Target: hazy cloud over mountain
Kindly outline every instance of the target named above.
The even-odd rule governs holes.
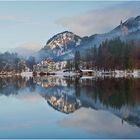
[[[27,57],[34,54],[35,53],[41,49],[43,45],[38,43],[32,42],[27,42],[29,43],[22,44],[17,47],[16,48],[11,50],[12,52],[16,52],[20,55],[26,56]]]
[[[95,33],[103,33],[108,31],[112,29],[117,26],[120,22],[122,19],[123,21],[131,17],[136,17],[140,12],[140,2],[124,2],[123,4],[112,7],[107,9],[99,10],[93,10],[85,13],[81,13],[81,14],[69,17],[63,17],[56,21],[56,23],[62,26],[67,28],[71,31],[77,34],[82,36],[91,35]]]
[[[120,125],[121,121],[121,119],[116,117],[115,115],[108,113],[110,112],[100,111],[101,112],[93,110],[84,108],[81,108],[81,109],[75,112],[71,115],[71,118],[66,118],[58,122],[59,124],[65,128],[75,128],[83,130],[84,131],[82,132],[87,131],[90,133],[94,133],[96,138],[97,138],[99,134],[101,134],[105,135],[105,134],[109,135],[113,137],[115,137],[115,136],[119,138],[118,136],[120,136],[120,138],[127,136],[129,139],[131,136],[134,137],[136,136],[132,136],[134,132],[138,132],[136,129],[136,127],[128,127],[128,125],[126,122],[124,125]],[[106,117],[109,116],[110,118]],[[109,121],[112,120],[111,122]]]

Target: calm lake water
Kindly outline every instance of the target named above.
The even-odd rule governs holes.
[[[0,138],[140,138],[140,79],[131,79],[133,78],[125,79],[112,79],[108,78],[102,79],[93,79],[71,78],[42,77],[34,78],[10,77],[10,78],[0,78]]]

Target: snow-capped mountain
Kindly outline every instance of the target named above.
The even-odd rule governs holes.
[[[95,45],[98,47],[101,43],[107,39],[109,40],[113,38],[119,37],[123,40],[121,41],[125,41],[130,42],[128,41],[140,42],[140,16],[138,16],[134,18],[130,18],[124,22],[121,21],[119,25],[114,29],[108,32],[109,33],[99,34],[95,34],[91,36],[83,37],[78,36],[71,32],[67,31],[57,34],[50,39],[48,41],[44,47],[44,48],[40,50],[38,54],[41,59],[44,58],[51,58],[57,60],[63,60],[72,59],[74,56],[74,52],[77,50],[81,51],[83,54],[85,49],[92,47]]]
[[[82,38],[78,36],[71,32],[66,31],[61,33],[60,33],[54,36],[50,39],[47,42],[43,49],[41,49],[40,54],[40,56],[44,56],[44,57],[48,56],[47,57],[55,59],[55,58],[57,59],[59,58],[60,60],[62,55],[64,59],[65,54],[67,58],[68,59],[72,57],[73,57],[73,52],[72,54],[73,50],[74,50],[81,44]]]
[[[46,48],[46,47],[52,49],[60,49],[60,52],[62,52],[74,46],[76,46],[80,45],[81,41],[81,38],[73,33],[71,32],[66,31],[61,33],[60,33],[54,36],[49,40],[48,41],[45,47],[44,48]]]
[[[127,19],[124,23],[121,21],[119,26],[118,26],[107,34],[108,35],[111,37],[111,36],[114,37],[118,36],[124,38],[128,41],[132,40],[136,41],[134,40],[140,39],[140,16],[138,16],[134,18],[133,17],[128,19],[128,21]]]

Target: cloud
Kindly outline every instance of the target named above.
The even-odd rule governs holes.
[[[31,17],[21,17],[9,15],[0,15],[0,21],[5,21],[14,22],[28,24],[40,24],[38,22],[34,21],[33,21]]]
[[[0,131],[16,131],[14,130],[18,131],[20,129],[30,129],[39,125],[48,125],[49,122],[46,120],[29,120],[31,121],[26,121],[18,123],[19,122],[13,123],[15,122],[10,123],[10,126],[9,124],[7,125],[8,124],[2,125],[0,127]],[[7,138],[8,138],[8,136],[4,136]]]
[[[38,93],[34,92],[34,94],[30,94],[30,92],[29,92],[25,91],[27,92],[22,92],[22,94],[19,94],[15,96],[17,98],[30,103],[36,103],[41,101],[42,99],[42,95],[41,97]]]
[[[16,52],[20,55],[28,57],[28,56],[32,55],[41,49],[43,45],[39,44],[41,43],[32,42],[29,42],[22,44],[17,47],[13,49],[11,49],[11,52]]]
[[[82,36],[91,35],[97,33],[102,33],[107,32],[117,26],[118,26],[121,20],[127,20],[128,18],[137,16],[140,12],[140,2],[125,2],[120,5],[115,6],[117,7],[112,7],[107,9],[99,10],[95,10],[89,11],[83,14],[72,16],[74,17],[65,17],[61,18],[56,21],[56,24],[60,25],[77,34]]]
[[[42,45],[38,43],[34,42],[28,42],[20,45],[18,45],[20,46],[16,48],[21,48],[28,49],[33,51],[37,51],[41,49],[42,47]]]
[[[102,111],[97,111],[90,109],[85,108],[81,108],[81,109],[73,113],[71,116],[64,119],[59,122],[60,126],[64,127],[65,128],[76,128],[83,131],[86,131],[93,134],[95,138],[101,137],[104,138],[127,138],[125,137],[129,138],[133,137],[134,138],[139,136],[139,128],[135,127],[131,127],[125,122],[122,126],[121,119],[114,115],[108,112]]]

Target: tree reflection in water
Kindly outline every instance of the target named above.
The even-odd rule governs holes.
[[[10,95],[15,95],[15,96],[20,93],[19,92],[28,88],[31,92],[35,91],[39,93],[45,100],[47,100],[48,104],[56,110],[68,114],[73,112],[82,107],[90,108],[98,110],[103,110],[108,111],[112,113],[121,118],[122,118],[122,124],[125,120],[126,121],[131,124],[140,127],[140,83],[140,79],[136,79],[130,78],[126,79],[122,78],[114,79],[107,78],[103,79],[86,79],[70,77],[60,78],[54,77],[48,76],[50,77],[36,77],[27,79],[19,76],[15,77],[10,77],[0,78],[0,94],[3,95],[9,96]]]

